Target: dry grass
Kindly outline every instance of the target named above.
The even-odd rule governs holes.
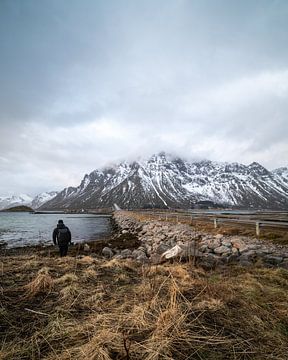
[[[209,273],[199,268],[194,268],[189,264],[171,264],[152,266],[143,266],[128,260],[95,261],[70,258],[63,259],[41,258],[41,269],[23,272],[23,264],[27,260],[23,257],[2,258],[5,273],[1,276],[0,313],[0,359],[22,360],[29,359],[54,360],[137,359],[153,360],[192,359],[206,360],[228,359],[241,360],[286,359],[288,351],[288,272],[281,269],[266,269],[260,268],[246,269],[234,267]]]
[[[54,283],[52,278],[49,274],[49,268],[45,267],[42,267],[38,272],[37,276],[31,281],[26,285],[24,286],[25,290],[25,296],[30,299],[35,297],[36,296],[40,293],[48,293],[52,290]]]

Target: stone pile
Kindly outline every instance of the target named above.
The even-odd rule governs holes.
[[[199,264],[206,268],[213,268],[218,265],[222,265],[232,263],[238,263],[243,266],[248,266],[257,263],[267,266],[274,266],[283,267],[288,269],[288,248],[283,246],[278,246],[271,244],[266,244],[256,238],[252,238],[241,236],[229,236],[221,234],[213,235],[198,231],[186,224],[178,224],[161,221],[139,221],[128,213],[116,212],[114,216],[114,220],[118,226],[118,237],[122,237],[129,234],[137,237],[141,245],[134,249],[118,249],[104,248],[102,252],[104,256],[111,258],[132,258],[142,262],[160,262],[167,259],[176,258],[183,259],[192,257],[196,259]]]

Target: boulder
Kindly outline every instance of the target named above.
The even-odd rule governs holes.
[[[156,249],[156,253],[160,255],[161,255],[165,252],[169,250],[170,248],[167,244],[161,243]]]
[[[114,254],[111,248],[107,247],[104,247],[102,250],[102,255],[108,258],[112,258],[112,257]]]
[[[231,249],[226,246],[222,245],[214,249],[214,253],[220,255],[228,255],[232,253]]]
[[[122,253],[120,253],[123,258],[126,258],[131,256],[132,255],[132,251],[129,249],[125,249],[120,252]]]
[[[283,259],[283,257],[271,255],[267,255],[264,259],[264,262],[271,265],[278,266],[282,263]]]
[[[223,234],[217,234],[217,236],[216,234],[214,238],[217,240],[221,240],[224,236]]]
[[[225,239],[223,240],[222,241],[222,245],[223,245],[230,248],[232,247],[232,244],[230,240],[229,239]]]
[[[215,268],[217,263],[217,259],[216,255],[210,254],[208,254],[200,258],[200,263],[201,267],[202,267],[206,270],[210,270]]]
[[[136,261],[143,263],[147,263],[149,260],[145,253],[141,252],[141,254],[140,254],[136,257]]]
[[[242,266],[250,266],[254,264],[256,262],[257,258],[257,254],[253,251],[252,250],[244,253],[239,256],[239,264]]]
[[[90,250],[90,246],[89,245],[85,243],[84,246],[84,251],[88,252]]]
[[[177,245],[173,247],[174,248],[168,250],[161,255],[161,258],[164,259],[168,259],[172,258],[179,257],[183,254],[183,252],[182,248],[178,245]]]
[[[132,254],[131,254],[134,259],[138,259],[136,258],[141,257],[144,255],[146,257],[147,257],[145,251],[145,249],[143,252],[143,248],[139,248],[134,250],[133,250]]]
[[[192,243],[188,244],[178,244],[176,245],[172,248],[163,253],[161,256],[162,259],[181,258],[186,258],[190,256],[200,256],[203,254],[196,248],[194,248],[194,244]]]
[[[213,250],[216,248],[217,248],[221,246],[221,242],[220,240],[215,238],[216,239],[210,240],[207,242],[208,249],[209,248]]]
[[[234,254],[232,253],[229,257],[228,255],[227,262],[229,264],[233,264],[238,262],[239,260],[239,258],[238,254]]]
[[[231,242],[233,246],[234,247],[239,250],[240,253],[246,250],[247,250],[247,246],[245,242],[239,237],[233,237],[231,240]]]
[[[238,256],[239,254],[239,252],[237,248],[233,247],[232,247],[231,251],[233,252],[231,253]]]
[[[168,246],[170,247],[168,248],[174,247],[176,245],[176,241],[174,237],[172,237],[166,240],[167,247]]]

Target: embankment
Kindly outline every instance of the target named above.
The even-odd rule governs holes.
[[[288,247],[283,245],[277,245],[251,237],[235,235],[213,234],[197,230],[196,228],[188,224],[174,223],[163,220],[148,220],[140,214],[131,212],[117,211],[114,215],[115,227],[117,230],[114,239],[123,240],[130,237],[138,247],[130,247],[120,249],[116,247],[105,247],[103,253],[105,256],[119,259],[128,258],[133,258],[139,261],[152,263],[164,261],[172,258],[185,259],[189,258],[206,268],[213,268],[218,265],[235,264],[239,264],[243,266],[251,266],[255,264],[270,267],[274,266],[288,269]]]

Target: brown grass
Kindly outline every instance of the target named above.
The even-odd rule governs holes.
[[[65,259],[41,258],[41,269],[23,272],[23,263],[30,258],[24,256],[16,257],[2,258],[4,272],[1,278],[2,291],[0,295],[0,360],[40,359],[53,360],[89,359],[121,360],[205,359],[209,360],[226,359],[242,360],[286,359],[288,351],[288,272],[282,269],[244,268],[232,267],[212,272],[206,272],[200,268],[195,268],[189,264],[164,264],[155,266],[143,266],[130,260],[84,261],[69,257]]]
[[[49,268],[45,267],[39,270],[37,276],[31,281],[28,284],[24,286],[25,290],[25,296],[28,298],[33,298],[39,294],[40,293],[49,293],[52,289],[54,284],[52,278],[49,274]]]

